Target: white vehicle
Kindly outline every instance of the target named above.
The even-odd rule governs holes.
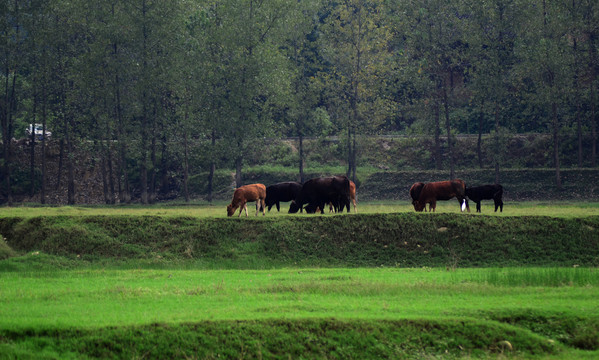
[[[42,140],[44,136],[43,128],[42,124],[29,124],[28,128],[26,130],[28,137],[31,137],[32,131],[34,132],[36,140]],[[51,132],[47,130],[46,129],[45,135],[48,140],[51,136]]]

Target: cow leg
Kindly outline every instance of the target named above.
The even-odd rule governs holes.
[[[357,204],[355,199],[352,199],[354,208],[354,212],[357,213]]]
[[[324,211],[326,204],[324,201],[321,201],[319,204],[319,206],[321,214],[325,214],[325,211]]]
[[[260,201],[262,205],[262,208],[263,216],[265,216],[265,199],[261,199]],[[277,204],[278,206],[278,203]]]
[[[431,201],[429,207],[429,212],[435,212],[436,208],[436,201]]]
[[[278,212],[280,212],[280,204],[278,200],[275,204]]]
[[[246,204],[245,202],[241,204],[240,209],[238,216],[239,218],[241,215],[241,214],[245,208],[246,217],[248,216],[247,211],[247,202]]]
[[[479,202],[476,202],[476,212],[481,213],[481,201],[477,201]]]
[[[500,209],[501,213],[503,209],[503,203],[501,199],[495,199],[495,213],[499,207]]]

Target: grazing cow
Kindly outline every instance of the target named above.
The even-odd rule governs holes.
[[[356,189],[356,186],[354,182],[350,180],[350,200],[352,201],[354,208],[354,212],[357,213]],[[339,210],[337,205],[337,207],[333,206],[335,205],[331,201],[329,204],[329,212],[336,212]],[[349,209],[348,207],[348,211],[349,213]]]
[[[227,215],[232,216],[235,212],[237,208],[240,208],[239,217],[245,208],[246,218],[248,215],[247,206],[247,202],[251,202],[256,201],[256,216],[258,215],[258,211],[262,208],[263,215],[265,215],[265,209],[266,187],[262,184],[252,184],[248,185],[245,185],[238,188],[234,191],[232,202],[227,207]]]
[[[266,187],[266,196],[265,203],[268,208],[269,212],[274,204],[276,207],[277,211],[280,211],[280,202],[285,202],[292,201],[297,198],[302,188],[302,184],[298,182],[284,182],[272,185]]]
[[[419,212],[424,210],[428,202],[429,204],[429,211],[434,212],[436,208],[436,202],[439,200],[448,200],[456,196],[460,205],[464,203],[469,213],[470,210],[465,195],[465,183],[460,179],[453,179],[455,180],[426,183],[421,189],[418,201],[414,202],[414,209]]]
[[[313,178],[304,183],[299,194],[290,207],[289,212],[294,213],[303,208],[309,213],[313,213],[319,211],[324,214],[324,206],[328,203],[333,203],[341,212],[345,206],[349,212],[350,206],[350,180],[345,176],[333,176],[331,177]]]
[[[470,187],[465,189],[465,194],[468,198],[476,203],[476,212],[481,212],[481,200],[488,200],[493,199],[495,206],[495,213],[499,207],[501,213],[503,209],[503,203],[502,198],[503,192],[503,188],[500,184],[496,184],[490,185],[491,184],[474,187]]]
[[[415,182],[411,187],[409,192],[412,199],[412,203],[415,208],[416,208],[416,203],[417,203],[420,196],[420,191],[421,193],[422,187],[426,184],[422,182]],[[426,211],[426,208],[424,208],[424,211]]]

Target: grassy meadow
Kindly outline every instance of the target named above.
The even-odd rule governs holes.
[[[152,206],[132,205],[110,206],[39,206],[28,205],[9,207],[0,207],[0,217],[71,216],[95,216],[99,215],[122,216],[157,216],[178,217],[182,216],[201,217],[226,217],[226,207],[229,202],[223,201],[216,201],[211,204],[203,201],[196,201],[188,203],[174,202]],[[505,202],[503,212],[494,212],[493,201],[483,201],[481,213],[476,213],[476,205],[471,202],[471,214],[497,216],[529,216],[576,217],[599,216],[599,203],[595,202],[560,201],[539,201]],[[365,214],[395,213],[400,212],[411,213],[415,211],[409,201],[369,201],[367,202],[358,202],[358,213]],[[436,213],[459,213],[460,209],[456,200],[438,201]],[[280,212],[276,212],[276,206],[266,212],[266,216],[315,216],[315,214],[288,214],[289,203],[282,203]],[[256,212],[255,203],[248,203],[248,216],[255,216]],[[235,218],[240,214],[238,209],[234,216]],[[245,211],[240,215],[245,218]],[[351,213],[355,213],[352,206]]]
[[[277,358],[409,359],[438,358],[593,359],[599,357],[599,273],[596,254],[599,204],[579,202],[506,202],[503,213],[494,213],[492,201],[483,202],[482,214],[461,215],[456,201],[438,203],[437,214],[414,214],[409,202],[372,202],[358,203],[359,215],[287,215],[288,204],[255,222],[253,205],[249,206],[250,219],[226,219],[226,202],[113,207],[95,206],[53,207],[31,206],[0,208],[0,224],[12,257],[0,261],[0,359],[161,358]],[[494,266],[491,260],[503,256],[515,265]]]
[[[296,321],[327,319],[362,326],[376,326],[382,321],[402,326],[403,322],[418,322],[414,331],[427,333],[429,325],[447,330],[428,335],[428,341],[441,343],[438,347],[419,349],[436,356],[451,358],[473,355],[493,358],[508,351],[517,358],[535,355],[538,359],[555,356],[577,358],[598,355],[597,351],[584,351],[578,348],[593,348],[599,326],[599,310],[596,300],[599,295],[599,277],[596,269],[528,269],[526,273],[512,269],[460,269],[454,270],[422,268],[418,269],[287,269],[252,271],[147,270],[92,270],[4,273],[0,275],[0,349],[16,355],[21,351],[36,353],[41,338],[45,340],[43,350],[50,358],[67,356],[59,341],[73,341],[71,330],[88,333],[105,332],[109,329],[143,329],[160,324],[176,327],[192,324],[222,324],[257,323],[266,328],[281,322],[292,324]],[[389,356],[416,358],[422,354],[390,347],[380,351]],[[400,344],[425,341],[418,336],[393,335],[393,327],[384,331]],[[486,332],[478,344],[463,343],[457,337],[476,338],[482,325]],[[307,349],[304,355],[308,357],[325,355],[326,349]],[[129,357],[136,348],[129,347],[111,355]],[[262,355],[277,357],[276,348],[262,347]],[[314,336],[310,330],[294,329],[298,338]],[[461,323],[464,334],[454,334],[455,329],[448,324]],[[235,356],[251,358],[258,354],[238,352]],[[354,354],[369,356],[368,348]],[[218,350],[202,357],[218,357]],[[502,280],[517,277],[517,283]],[[37,340],[29,338],[33,330]]]

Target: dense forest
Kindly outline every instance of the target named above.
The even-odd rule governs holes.
[[[430,138],[433,143],[431,157],[434,168],[455,171],[455,138],[461,134],[478,135],[478,165],[482,167],[482,147],[491,148],[491,167],[497,175],[505,164],[506,143],[516,134],[542,134],[551,138],[546,150],[551,153],[557,188],[561,187],[560,156],[564,137],[576,139],[576,167],[596,167],[599,7],[597,0],[341,0],[337,1],[315,0],[1,0],[0,5],[0,118],[2,147],[0,167],[0,194],[10,205],[16,181],[27,182],[44,203],[47,183],[46,154],[51,144],[60,148],[61,167],[65,169],[69,203],[75,203],[75,151],[82,147],[90,148],[103,174],[106,203],[129,202],[133,186],[139,190],[141,203],[150,203],[160,181],[173,171],[180,172],[185,197],[190,175],[207,172],[209,188],[216,169],[226,168],[234,170],[236,182],[240,185],[247,151],[268,139],[297,138],[297,166],[300,180],[304,178],[304,139],[324,137],[338,138],[348,176],[355,178],[359,160],[357,154],[364,138],[375,135],[404,135]],[[28,177],[15,177],[17,162],[13,144],[25,139],[31,165]],[[52,136],[27,135],[27,125],[38,123]]]

